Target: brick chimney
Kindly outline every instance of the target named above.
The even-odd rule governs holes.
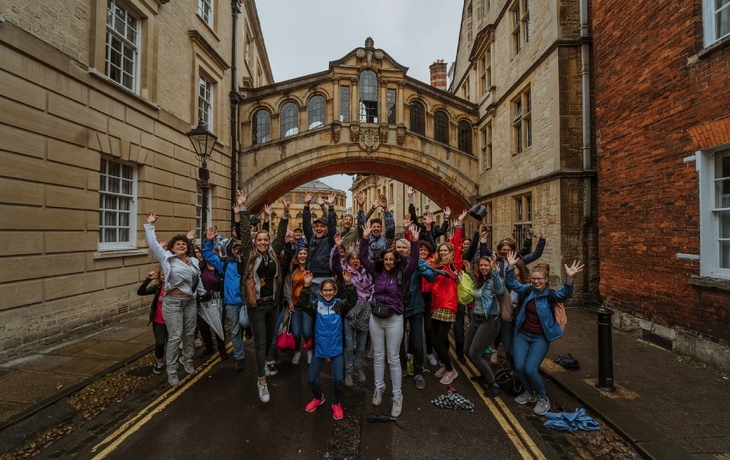
[[[430,67],[430,82],[431,86],[432,86],[445,91],[447,90],[447,65],[441,58],[433,63]]]

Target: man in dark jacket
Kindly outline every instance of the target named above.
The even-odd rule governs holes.
[[[303,225],[309,251],[306,264],[306,268],[311,271],[314,277],[311,284],[311,300],[315,300],[319,292],[319,287],[322,281],[327,278],[333,278],[333,273],[330,267],[330,253],[335,244],[334,240],[334,236],[336,232],[336,216],[334,205],[336,196],[333,192],[325,201],[329,208],[327,218],[323,217],[317,219],[312,225],[311,218],[310,203],[314,196],[314,192],[307,192],[305,196],[305,200],[303,216]]]

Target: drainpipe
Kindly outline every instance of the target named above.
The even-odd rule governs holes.
[[[590,37],[588,0],[580,0],[579,5],[581,48],[582,107],[582,147],[583,171],[593,170],[591,160],[591,125],[590,72],[590,45],[588,39]],[[584,262],[588,265],[589,257],[590,224],[592,219],[592,203],[593,181],[591,177],[584,177],[584,186],[583,223],[582,241]],[[588,267],[583,272],[583,306],[588,306],[590,299],[590,271]]]
[[[231,200],[232,203],[236,203],[237,179],[238,142],[237,137],[238,125],[237,121],[238,107],[241,97],[237,90],[237,32],[238,16],[241,12],[240,7],[239,0],[231,0],[232,16],[232,48],[231,71],[231,89],[229,94],[230,102],[231,124],[230,128],[231,132],[231,170],[230,174]],[[235,218],[235,212],[231,209],[230,222],[231,228],[234,224]]]

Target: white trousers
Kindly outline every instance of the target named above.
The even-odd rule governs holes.
[[[369,325],[374,362],[374,373],[376,390],[383,390],[385,387],[384,379],[386,350],[387,350],[387,357],[393,388],[393,396],[396,400],[401,397],[402,372],[399,353],[401,341],[403,336],[403,330],[404,324],[402,315],[396,314],[387,319],[381,319],[371,315]]]

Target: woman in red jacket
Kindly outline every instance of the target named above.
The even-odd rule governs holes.
[[[451,327],[455,322],[458,302],[457,288],[459,276],[463,266],[462,251],[462,241],[463,233],[462,222],[467,213],[465,209],[458,218],[456,222],[454,235],[449,242],[440,244],[432,261],[433,267],[444,271],[448,275],[438,277],[432,286],[431,318],[433,338],[433,346],[441,362],[441,366],[434,375],[441,378],[440,383],[450,385],[459,374],[452,366],[449,356],[449,347],[448,334]]]

